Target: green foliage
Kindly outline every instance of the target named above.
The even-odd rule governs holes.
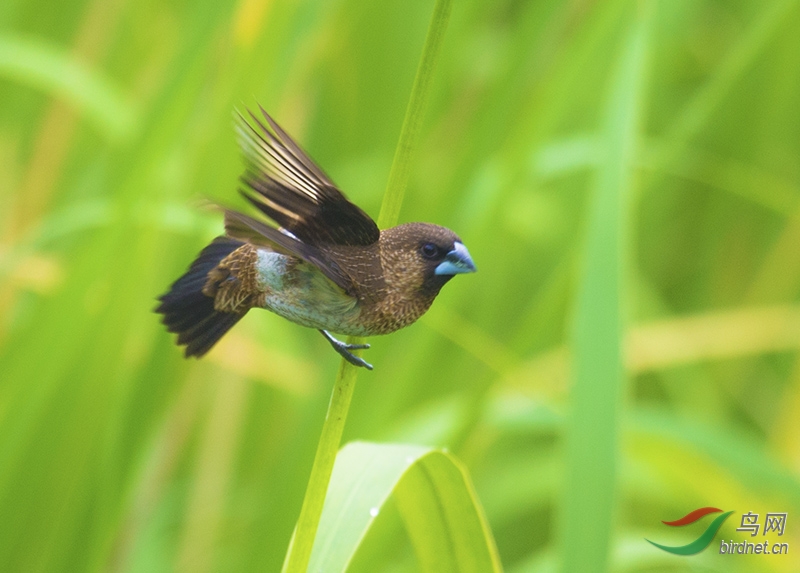
[[[706,522],[675,529],[660,524],[704,505],[734,511],[717,538],[741,540],[741,513],[789,512],[784,540],[797,549],[800,508],[800,256],[800,66],[800,7],[794,0],[537,2],[459,0],[453,3],[398,220],[437,222],[460,233],[480,272],[451,281],[421,322],[387,337],[371,339],[367,357],[376,371],[360,374],[342,439],[448,449],[469,472],[506,571],[793,571],[794,557],[719,556],[713,546],[693,558],[667,555],[646,542],[685,546],[705,530]],[[205,359],[186,362],[152,312],[156,299],[221,228],[220,216],[203,208],[205,198],[244,209],[234,190],[241,166],[232,130],[231,110],[260,103],[297,137],[355,203],[377,218],[434,3],[333,1],[61,2],[53,9],[13,0],[0,4],[0,520],[0,571],[279,571],[295,527],[339,360],[319,335],[263,312],[252,312]],[[364,534],[351,558],[350,571],[420,571],[444,538],[412,502],[436,493],[413,479],[397,482],[387,459],[353,502],[367,503],[367,485],[386,500],[366,533],[355,524],[320,529],[323,535]],[[429,453],[421,459],[442,461],[450,477],[463,475],[447,454]],[[469,485],[440,494],[473,499]]]
[[[311,571],[346,571],[368,530],[392,495],[410,537],[422,571],[437,572],[485,572],[500,571],[499,560],[473,489],[464,469],[451,455],[425,447],[356,442],[344,447],[337,459],[310,566]]]

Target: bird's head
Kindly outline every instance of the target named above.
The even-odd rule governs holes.
[[[387,281],[395,286],[432,297],[436,295],[444,284],[457,274],[476,272],[476,267],[467,249],[457,235],[447,228],[427,223],[410,223],[397,226],[381,232],[381,256]]]

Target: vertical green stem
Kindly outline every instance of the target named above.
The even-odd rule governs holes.
[[[283,569],[284,573],[306,573],[335,460],[355,386],[357,368],[342,359],[332,394],[294,536],[289,547]],[[394,225],[398,218],[414,152],[437,57],[439,53],[450,12],[452,0],[437,0],[413,86],[378,220],[379,228],[385,228]],[[350,336],[348,343],[361,343],[362,339]]]
[[[381,229],[394,226],[397,222],[409,176],[415,149],[436,62],[439,54],[452,6],[452,0],[437,0],[429,27],[419,66],[415,78],[410,98],[392,165],[378,220],[378,225]]]
[[[306,492],[294,535],[290,544],[283,570],[287,573],[305,573],[309,562],[332,471],[339,446],[356,381],[357,368],[342,359],[319,441]]]
[[[565,572],[579,571],[589,573],[607,571],[613,528],[620,417],[624,387],[622,344],[625,304],[624,287],[627,246],[628,207],[633,187],[632,168],[638,140],[650,18],[649,1],[641,4],[642,11],[622,47],[617,70],[613,78],[606,106],[603,133],[604,145],[607,155],[597,175],[596,184],[589,208],[584,267],[577,295],[572,344],[574,371],[571,418],[567,438],[567,467],[563,505],[561,570]]]

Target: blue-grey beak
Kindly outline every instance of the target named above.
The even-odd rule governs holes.
[[[454,275],[464,273],[469,273],[476,272],[476,267],[466,247],[461,242],[455,242],[454,247],[446,256],[444,260],[435,268],[434,275]]]

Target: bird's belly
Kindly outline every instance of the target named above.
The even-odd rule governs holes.
[[[358,323],[361,312],[357,299],[348,295],[326,277],[314,266],[289,256],[259,249],[257,266],[259,286],[264,289],[259,305],[291,321],[306,327],[329,330],[341,334],[363,336],[368,332]]]
[[[265,308],[291,321],[304,326],[317,329],[323,329],[342,334],[358,336],[367,336],[366,330],[358,324],[358,318],[360,313],[357,308],[346,309],[344,312],[340,312],[338,306],[327,304],[323,301],[316,301],[300,300],[291,293],[284,293],[280,295],[265,296]]]

